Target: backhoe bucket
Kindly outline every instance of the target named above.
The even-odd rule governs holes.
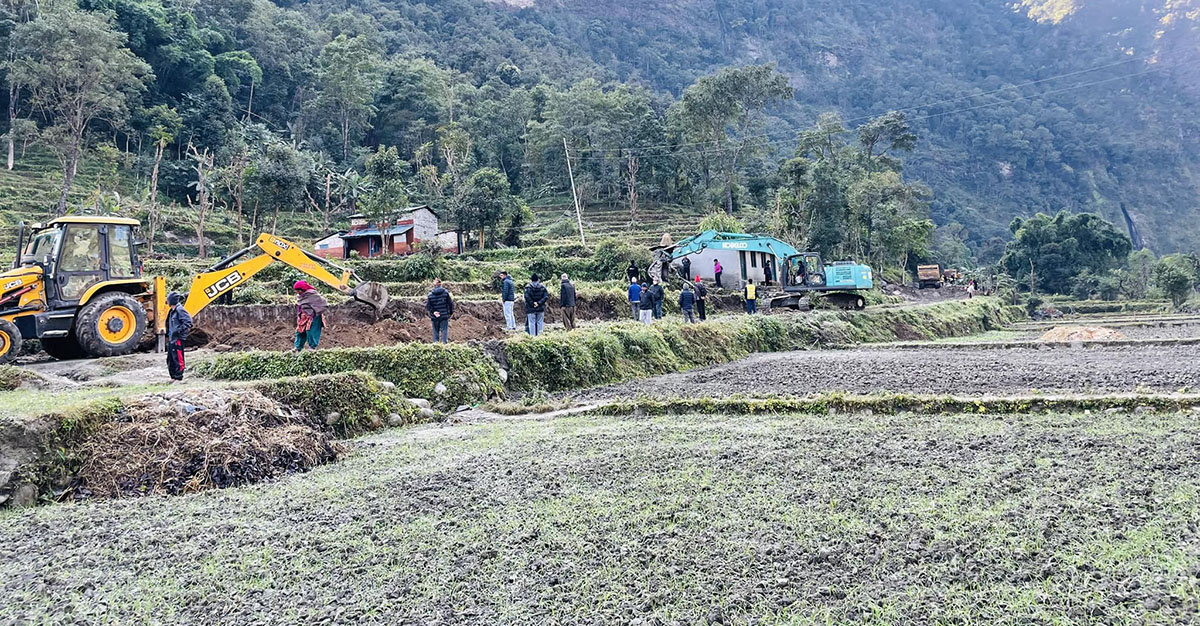
[[[352,290],[351,294],[355,300],[368,304],[378,311],[382,311],[389,302],[389,296],[386,288],[383,284],[374,282],[369,282],[361,284]]]

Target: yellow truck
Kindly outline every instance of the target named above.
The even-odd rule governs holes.
[[[136,220],[116,217],[69,216],[31,227],[28,242],[23,224],[18,235],[18,254],[12,269],[0,274],[0,365],[16,357],[24,339],[38,338],[44,351],[58,359],[125,355],[135,350],[151,328],[158,337],[159,350],[165,345],[167,303],[166,278],[143,276],[136,238],[140,225]],[[193,316],[224,294],[243,284],[272,263],[282,262],[380,311],[389,299],[383,285],[358,281],[353,272],[314,255],[280,237],[262,233],[252,245],[224,259],[207,270],[192,277],[184,306]]]
[[[943,284],[943,272],[940,264],[917,265],[917,288],[920,289],[931,287],[940,289]]]

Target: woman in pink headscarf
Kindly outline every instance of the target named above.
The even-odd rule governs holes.
[[[295,348],[297,352],[302,351],[306,343],[311,349],[317,349],[323,327],[323,314],[328,307],[327,301],[310,285],[306,281],[300,280],[293,285],[297,295],[297,322],[295,342]]]

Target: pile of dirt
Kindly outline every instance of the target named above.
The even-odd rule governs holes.
[[[248,484],[307,469],[334,460],[345,450],[314,418],[297,413],[251,389],[194,389],[144,396],[128,401],[115,420],[101,424],[84,445],[77,492],[79,496],[109,497],[183,493]]]
[[[1103,341],[1126,340],[1125,335],[1118,331],[1103,327],[1089,326],[1056,326],[1039,337],[1038,341],[1045,342]]]

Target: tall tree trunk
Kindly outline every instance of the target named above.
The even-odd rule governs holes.
[[[77,172],[80,147],[82,140],[81,136],[76,136],[68,150],[68,158],[64,168],[64,179],[57,207],[57,216],[65,215],[67,206],[68,195]]]
[[[151,174],[149,194],[149,199],[148,220],[150,228],[150,235],[147,242],[147,248],[148,252],[153,253],[154,238],[157,233],[157,229],[158,225],[161,221],[158,214],[157,197],[158,179],[161,161],[166,147],[166,141],[165,138],[156,143],[155,152],[155,159]]]
[[[9,89],[8,117],[9,119],[9,129],[7,145],[7,170],[12,170],[15,162],[15,128],[14,126],[16,118],[16,98],[18,94],[18,89],[16,83],[12,82]]]
[[[639,167],[639,163],[637,157],[629,151],[627,164],[628,204],[630,220],[630,226],[635,225],[637,221],[638,199],[637,186],[636,186]]]

